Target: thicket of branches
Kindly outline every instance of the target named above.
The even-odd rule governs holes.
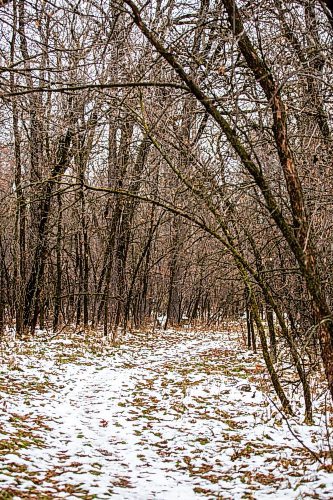
[[[330,391],[333,396],[332,247],[332,63],[333,9],[330,2],[309,0],[248,2],[228,0],[199,0],[194,2],[163,0],[138,1],[120,0],[107,3],[95,0],[81,2],[18,0],[0,3],[1,25],[0,51],[1,119],[0,156],[1,181],[0,282],[0,329],[14,321],[18,337],[49,325],[56,330],[65,324],[102,327],[106,333],[154,322],[158,316],[165,316],[164,326],[198,322],[209,325],[237,318],[246,311],[249,346],[255,348],[257,335],[274,386],[286,411],[292,412],[275,367],[281,352],[287,349],[303,389],[307,419],[311,421],[311,393],[308,376],[321,356]]]

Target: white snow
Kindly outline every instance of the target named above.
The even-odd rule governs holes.
[[[319,465],[291,433],[284,419],[269,400],[273,395],[262,392],[266,377],[256,373],[256,368],[263,369],[259,356],[249,354],[241,346],[237,335],[224,333],[198,333],[187,331],[132,335],[120,346],[113,347],[75,338],[54,339],[48,342],[38,340],[24,345],[16,345],[15,365],[3,365],[0,375],[0,485],[1,491],[13,491],[20,499],[20,493],[45,495],[49,498],[108,498],[138,500],[189,500],[199,498],[221,498],[228,499],[257,498],[261,499],[332,498],[333,475]],[[318,412],[316,425],[306,426],[296,417],[289,422],[293,432],[309,448],[323,457],[328,448],[325,423]]]

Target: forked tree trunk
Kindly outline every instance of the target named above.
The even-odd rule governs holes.
[[[71,145],[72,134],[69,129],[65,135],[59,142],[57,154],[57,162],[51,172],[50,178],[45,184],[41,206],[41,214],[38,227],[37,244],[33,259],[31,273],[25,291],[25,298],[23,318],[24,328],[34,334],[40,309],[40,295],[42,286],[47,254],[47,243],[48,225],[53,189],[56,182],[65,170],[68,163],[70,145]]]

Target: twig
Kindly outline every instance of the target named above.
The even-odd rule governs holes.
[[[307,446],[297,435],[292,429],[288,420],[288,419],[278,407],[272,399],[268,396],[268,398],[275,408],[280,414],[285,421],[291,434],[301,445],[304,449],[310,453],[312,457],[322,465],[324,466],[325,465],[323,461],[320,458],[318,454]]]

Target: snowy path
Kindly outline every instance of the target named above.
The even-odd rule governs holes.
[[[263,380],[259,358],[239,348],[235,351],[235,334],[219,333],[164,332],[155,336],[143,334],[131,338],[120,347],[98,348],[84,342],[67,340],[24,344],[15,360],[9,360],[9,369],[4,366],[0,378],[0,498],[105,498],[145,500],[189,500],[201,498],[239,499],[244,498],[333,498],[333,477],[319,467],[291,435],[285,423],[257,387]],[[312,450],[322,451],[324,429],[293,424],[293,428]]]

